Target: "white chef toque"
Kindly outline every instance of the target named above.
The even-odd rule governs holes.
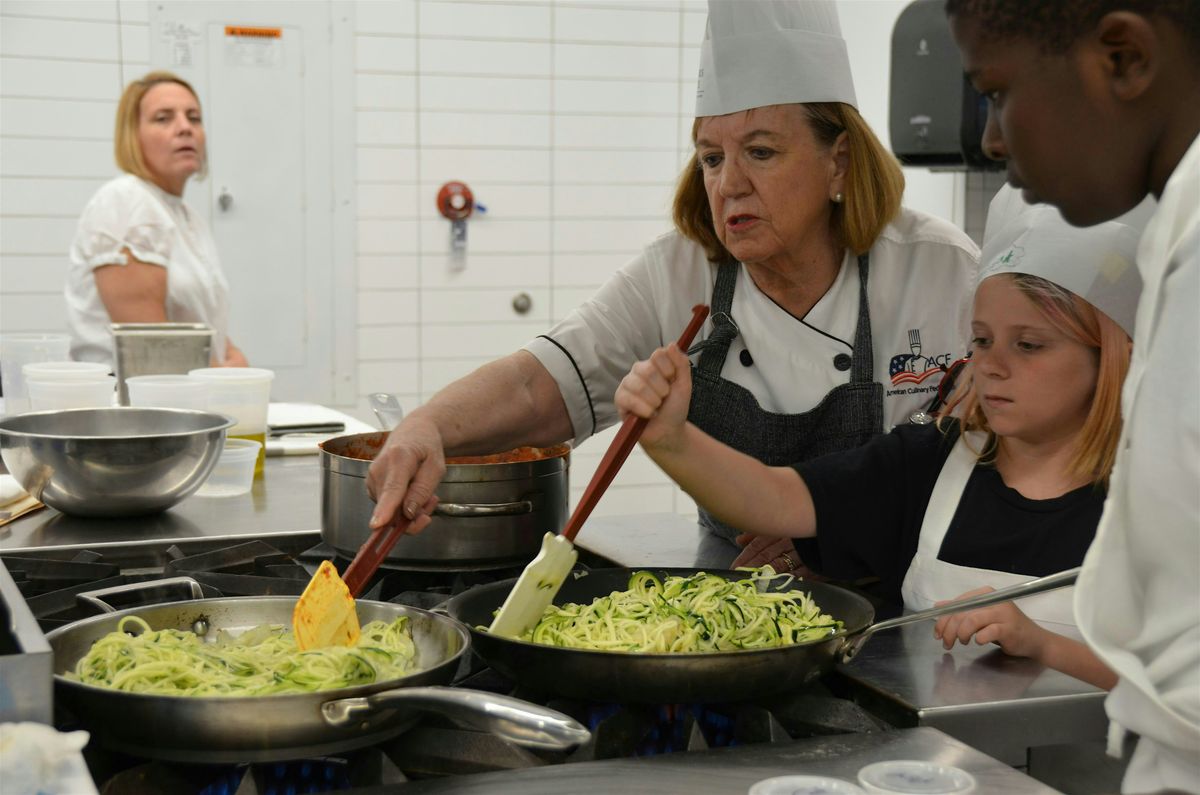
[[[1074,227],[1065,221],[1057,209],[1049,205],[1037,204],[1012,214],[985,239],[982,255],[980,281],[1003,273],[1023,273],[1043,278],[1083,298],[1114,321],[1132,337],[1137,306],[1143,283],[1134,262],[1140,233],[1130,226],[1112,221],[1085,228]]]
[[[847,51],[834,0],[710,0],[706,33],[701,49],[695,117],[718,116],[759,107],[796,103],[841,102],[857,107]]]

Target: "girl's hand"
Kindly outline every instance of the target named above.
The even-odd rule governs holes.
[[[648,449],[672,449],[681,446],[691,395],[690,365],[686,356],[672,343],[655,351],[649,359],[637,363],[619,385],[615,397],[615,404],[623,420],[631,414],[649,420],[640,440],[641,444]]]
[[[951,649],[957,641],[967,646],[973,637],[977,645],[995,643],[1006,653],[1013,656],[1042,660],[1050,632],[1036,624],[1011,602],[1000,604],[965,612],[946,615],[937,620],[934,630],[934,637],[943,640],[944,649]],[[986,586],[964,593],[952,600],[937,602],[936,607],[995,590]]]

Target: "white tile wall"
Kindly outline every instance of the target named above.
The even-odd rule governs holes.
[[[357,405],[343,407],[371,420],[364,398],[372,391],[395,391],[409,410],[446,384],[534,337],[584,299],[646,243],[669,228],[669,202],[689,145],[697,54],[705,23],[704,0],[339,0],[330,10],[353,17],[355,160],[339,165],[355,174],[356,258],[339,266],[358,277]],[[124,82],[149,67],[149,0],[4,0],[0,7],[0,331],[62,328],[61,287],[74,220],[95,188],[115,173],[111,151],[112,112]],[[695,512],[694,504],[636,450],[597,512]],[[905,0],[859,0],[843,13],[852,52],[877,60],[887,47],[886,30]],[[467,257],[459,265],[448,254],[450,225],[436,214],[434,199],[442,182],[465,180],[488,211],[469,221]],[[575,453],[572,493],[578,497],[612,435],[610,430]],[[886,72],[873,62],[855,76],[879,125],[878,84],[886,85]],[[521,291],[533,298],[529,313],[515,313],[511,299]],[[853,39],[869,27],[870,39]]]

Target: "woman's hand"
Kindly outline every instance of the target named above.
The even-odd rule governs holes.
[[[366,484],[369,495],[376,501],[376,507],[368,526],[374,529],[387,523],[402,509],[404,516],[417,519],[409,529],[409,533],[419,532],[428,522],[419,521],[420,513],[431,499],[446,470],[443,440],[437,424],[427,418],[418,410],[406,416],[391,434],[369,468]]]
[[[231,341],[227,340],[225,356],[223,363],[219,366],[230,367],[248,367],[249,363],[243,352],[236,346]]]
[[[811,572],[801,559],[791,539],[756,535],[748,532],[737,537],[736,542],[745,548],[732,564],[732,568],[745,567],[758,567],[769,564],[777,573],[792,573],[799,577],[809,577]]]
[[[673,343],[656,350],[649,359],[637,363],[619,385],[615,397],[615,404],[623,420],[631,414],[650,420],[640,438],[641,444],[649,449],[678,450],[682,445],[691,393],[690,365],[684,353]]]
[[[946,615],[937,620],[934,630],[934,637],[943,640],[944,648],[951,649],[957,641],[967,646],[972,639],[979,645],[995,643],[1006,653],[1013,656],[1031,658],[1042,663],[1047,642],[1052,633],[1036,624],[1011,602],[1000,604],[965,612]],[[992,587],[986,586],[966,592],[951,600],[936,602],[937,607],[971,597],[995,591]]]

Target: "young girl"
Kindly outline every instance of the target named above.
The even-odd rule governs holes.
[[[1120,428],[1119,395],[1131,348],[1129,335],[1140,283],[1132,263],[1137,237],[1127,226],[1111,223],[1083,231],[1067,226],[1052,208],[1032,207],[991,237],[984,254],[985,269],[974,301],[972,359],[942,421],[936,425],[902,426],[862,447],[789,467],[769,467],[716,441],[685,421],[690,395],[690,366],[685,356],[672,344],[633,367],[615,398],[622,413],[651,418],[640,441],[652,458],[702,505],[721,520],[760,535],[816,539],[812,568],[836,579],[878,576],[889,598],[913,611],[979,588],[998,588],[1079,565],[1096,531]],[[956,640],[998,643],[1008,653],[1033,658],[1096,685],[1110,688],[1114,677],[1082,644],[1040,625],[1072,631],[1071,588],[1020,600],[1024,612],[1011,604],[945,617],[934,629],[949,648]]]

